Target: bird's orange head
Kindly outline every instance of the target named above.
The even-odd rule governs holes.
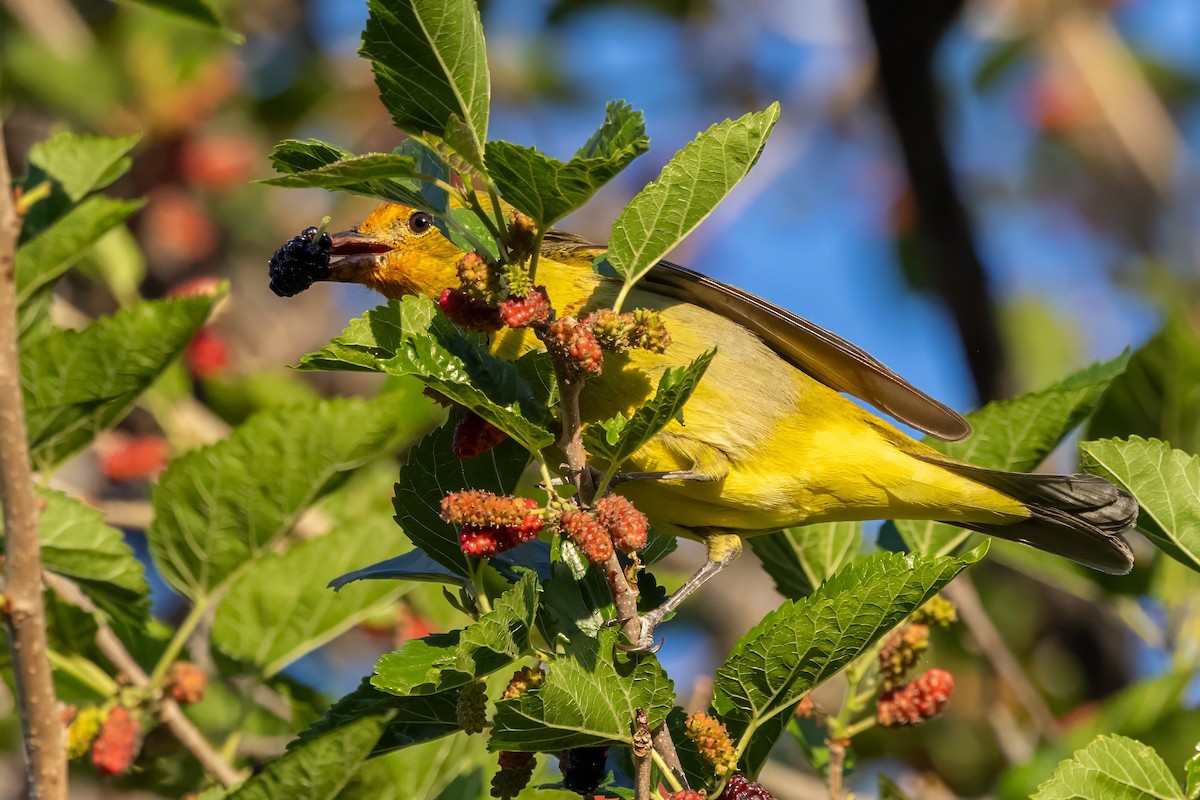
[[[407,295],[421,294],[436,298],[444,288],[458,285],[456,263],[464,252],[443,236],[429,213],[400,205],[388,203],[380,206],[357,227],[331,235],[332,242],[329,280],[363,284],[394,300]]]

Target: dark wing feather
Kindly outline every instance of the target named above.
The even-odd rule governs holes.
[[[922,392],[860,348],[804,319],[750,294],[664,260],[651,269],[640,283],[647,290],[696,305],[735,321],[757,335],[786,361],[837,391],[850,394],[916,429],[945,440],[961,440],[971,433],[970,425],[962,416]],[[555,231],[546,241],[547,250],[594,250],[601,253],[601,248],[573,235]]]

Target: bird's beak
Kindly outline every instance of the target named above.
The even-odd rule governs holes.
[[[393,250],[393,245],[371,234],[365,234],[353,227],[352,229],[331,234],[332,246],[330,250],[330,275],[328,280],[342,282],[358,282],[361,276],[374,271],[379,263],[380,254]]]

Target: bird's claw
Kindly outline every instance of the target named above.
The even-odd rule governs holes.
[[[629,644],[621,643],[616,644],[617,649],[626,652],[639,653],[643,652],[656,653],[662,647],[663,640],[655,642],[653,634],[657,626],[662,620],[663,615],[655,612],[637,617],[640,626],[640,630],[636,640]],[[611,619],[604,623],[604,627],[615,627],[624,625],[621,619]]]

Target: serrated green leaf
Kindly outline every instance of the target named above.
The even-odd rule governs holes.
[[[1086,747],[1076,752],[1072,758],[1059,764],[1052,777],[1040,786],[1030,800],[1147,800],[1152,797],[1161,800],[1183,800],[1184,796],[1167,766],[1153,749],[1135,740],[1120,736],[1100,736]]]
[[[20,246],[16,251],[15,272],[18,304],[24,304],[40,289],[56,280],[76,263],[108,232],[120,224],[144,204],[141,200],[119,200],[97,196],[87,198],[34,237]]]
[[[116,424],[128,411],[138,396],[170,365],[206,320],[216,297],[196,297],[143,303],[96,321],[81,331],[54,330],[25,346],[21,360],[21,376],[32,460],[41,469],[48,469],[86,446],[98,432]]]
[[[626,281],[625,291],[661,260],[710,214],[715,207],[755,164],[779,115],[778,102],[764,110],[714,125],[700,135],[672,158],[655,181],[639,192],[617,218],[612,226],[608,255],[609,263]]]
[[[326,347],[302,358],[299,365],[300,369],[337,369],[381,371],[394,376],[414,376],[426,386],[475,413],[519,442],[532,453],[553,442],[554,435],[530,419],[544,416],[544,409],[536,400],[532,389],[522,376],[520,367],[492,356],[481,338],[466,334],[437,312],[432,301],[424,297],[408,297],[374,309],[355,321]]]
[[[221,602],[212,627],[212,637],[226,654],[258,666],[264,676],[272,676],[300,657],[330,641],[380,609],[389,606],[408,588],[401,584],[373,582],[336,594],[326,586],[330,579],[370,559],[380,551],[397,551],[406,545],[403,535],[390,519],[376,515],[338,520],[330,534],[296,544],[284,553],[268,555],[235,580]]]
[[[1134,437],[1125,441],[1112,439],[1080,443],[1084,469],[1122,485],[1134,495],[1141,507],[1137,528],[1144,533],[1164,552],[1194,570],[1200,571],[1200,457],[1174,449],[1165,442]]]
[[[651,730],[661,724],[674,706],[674,686],[651,653],[632,654],[615,649],[618,633],[613,629],[602,629],[597,639],[578,637],[566,654],[557,657],[542,686],[513,699],[498,702],[488,748],[495,750],[555,752],[567,748],[631,743],[631,725],[638,707],[647,710]]]
[[[397,522],[412,541],[438,563],[460,576],[472,576],[472,558],[463,553],[457,541],[458,530],[441,519],[440,501],[447,494],[469,488],[486,490],[501,495],[511,494],[528,460],[528,454],[514,442],[507,442],[473,459],[458,459],[451,450],[454,423],[449,424],[432,432],[410,451],[407,462],[395,487],[394,504]]]
[[[411,800],[422,798],[449,800],[453,798],[484,798],[487,794],[488,773],[493,769],[494,756],[487,754],[484,737],[463,734],[425,743],[367,761],[339,796],[339,800]]]
[[[365,678],[356,690],[340,699],[329,708],[322,719],[300,733],[298,739],[288,746],[291,749],[349,725],[361,718],[391,714],[390,720],[371,753],[375,756],[461,731],[457,718],[457,707],[460,690],[454,690],[437,695],[399,697],[382,691],[371,685],[369,678]]]
[[[552,158],[533,148],[497,140],[487,144],[488,169],[505,200],[544,226],[549,226],[581,206],[602,186],[649,147],[642,114],[621,100],[608,103],[604,123],[568,163]]]
[[[1185,796],[1186,800],[1200,800],[1200,746],[1198,746],[1196,755],[1188,760],[1185,767],[1186,781]]]
[[[326,188],[418,208],[437,214],[443,212],[441,207],[427,205],[429,197],[424,190],[427,185],[398,177],[390,177],[386,169],[372,175],[376,167],[371,164],[352,166],[345,172],[341,172],[343,165],[350,165],[359,158],[350,152],[334,145],[314,139],[304,140],[284,140],[276,145],[271,155],[272,166],[284,176],[258,182],[282,186],[307,186],[310,178],[319,181]],[[384,159],[401,158],[412,158],[415,166],[417,158],[413,152],[403,152],[397,156],[380,154]],[[357,170],[364,170],[360,180],[351,180]],[[286,181],[299,181],[293,184]]]
[[[589,453],[602,459],[615,469],[673,420],[682,420],[685,405],[706,371],[716,351],[711,350],[698,357],[686,367],[667,369],[660,378],[655,396],[636,409],[628,421],[622,424],[612,420],[597,427],[589,426],[584,433],[584,444]]]
[[[786,602],[741,639],[716,676],[713,707],[736,741],[751,735],[750,743],[745,745],[741,764],[748,774],[757,774],[800,699],[853,660],[945,586],[958,573],[981,558],[987,547],[981,547],[959,558],[879,553],[857,560],[836,574],[808,597]]]
[[[114,618],[135,627],[144,622],[149,609],[149,587],[144,576],[144,570],[120,531],[105,524],[101,513],[66,494],[48,489],[39,489],[39,496],[45,503],[39,518],[43,561],[47,569],[72,579],[103,610]]]
[[[492,604],[494,608],[465,629],[409,642],[399,649],[382,657],[377,663],[372,683],[375,687],[400,696],[436,694],[459,687],[510,665],[526,653],[538,601],[539,588],[535,574],[526,573],[521,579]]]
[[[470,0],[404,0],[400,2],[368,1],[369,15],[360,54],[371,61],[380,96],[398,128],[418,138],[430,134],[453,143],[462,156],[464,138],[478,154],[487,140],[490,88],[482,28],[476,4]]]
[[[1176,316],[1168,319],[1162,330],[1132,355],[1125,371],[1112,382],[1088,424],[1086,439],[1121,438],[1135,435],[1150,439],[1161,439],[1186,452],[1200,452],[1200,416],[1193,412],[1200,406],[1200,339],[1188,320]]]
[[[846,564],[858,556],[862,541],[862,524],[858,522],[834,522],[791,528],[767,535],[750,537],[747,541],[782,595],[791,599],[808,596]]]
[[[110,137],[62,132],[34,145],[29,151],[29,162],[55,180],[72,201],[77,202],[90,192],[104,188],[129,170],[131,162],[127,155],[140,139],[141,132],[122,137]]]
[[[393,712],[363,717],[331,731],[323,736],[311,739],[266,764],[261,772],[228,795],[231,800],[278,800],[282,798],[305,798],[309,800],[321,800],[335,798],[374,749]]]
[[[277,177],[257,181],[266,185],[289,188],[310,188],[341,189],[382,181],[412,180],[417,176],[415,160],[411,157],[394,154],[372,153],[350,157],[312,169],[293,172]]]
[[[405,404],[386,394],[371,401],[336,399],[258,413],[220,442],[177,458],[161,477],[154,491],[155,518],[147,534],[156,565],[168,583],[193,600],[207,597],[267,553],[307,507],[330,490],[351,471],[379,457],[393,453],[414,435]]]
[[[970,437],[960,442],[948,442],[926,436],[924,442],[939,451],[956,459],[990,469],[1031,472],[1057,445],[1097,407],[1110,383],[1122,373],[1129,359],[1127,352],[1112,360],[1093,364],[1042,390],[1007,400],[995,401],[966,416],[974,431]],[[921,552],[945,554],[955,551],[971,534],[957,527],[933,521],[898,520],[893,523],[909,549]]]

